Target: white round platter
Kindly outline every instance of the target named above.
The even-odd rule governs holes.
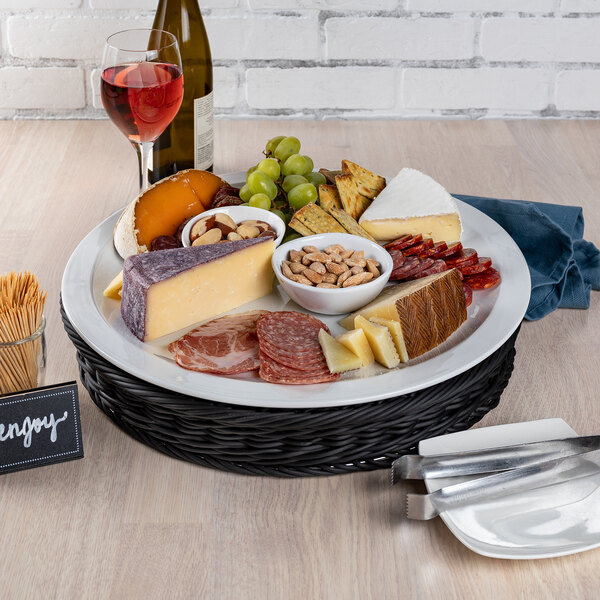
[[[475,291],[466,322],[449,339],[436,349],[398,368],[390,370],[376,365],[344,374],[340,380],[332,383],[294,386],[266,383],[254,373],[228,377],[199,373],[183,369],[172,360],[167,349],[168,344],[185,332],[163,338],[153,343],[142,343],[126,328],[120,315],[120,302],[103,297],[103,290],[122,268],[122,260],[113,248],[113,228],[121,211],[114,213],[90,232],[75,249],[66,266],[61,287],[63,305],[70,322],[87,344],[108,361],[134,376],[167,389],[191,396],[227,403],[249,406],[283,408],[310,408],[340,406],[374,401],[410,393],[443,382],[473,367],[497,350],[519,326],[525,313],[530,295],[530,276],[524,257],[512,238],[493,220],[467,204],[457,201],[463,222],[463,246],[475,248],[480,256],[490,256],[502,277],[502,283],[491,290]],[[231,312],[241,312],[260,308],[268,310],[304,310],[286,296],[276,284],[270,295],[245,305]],[[315,315],[329,326],[333,336],[346,331],[337,323],[343,316]],[[244,182],[244,172],[221,176],[233,184]]]

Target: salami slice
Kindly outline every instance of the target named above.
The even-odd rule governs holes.
[[[443,252],[448,247],[445,241],[435,243],[432,247],[428,248],[421,253],[418,257],[421,258],[437,258],[438,253]]]
[[[176,363],[185,369],[216,374],[229,375],[258,369],[260,365],[258,352],[259,348],[256,330],[257,321],[261,315],[267,314],[267,311],[252,311],[243,313],[223,316],[200,325],[179,339],[169,345],[169,351],[173,353]]]
[[[391,242],[384,246],[387,249],[395,249],[402,250],[409,247],[421,242],[423,238],[422,233],[414,236],[407,234]]]
[[[420,260],[416,257],[407,257],[404,262],[402,266],[398,268],[393,270],[390,277],[390,280],[397,280],[402,279],[416,267],[420,264]]]
[[[417,255],[430,248],[434,245],[433,238],[424,238],[423,241],[410,247],[403,250],[404,257],[405,256]]]
[[[465,277],[464,282],[466,284],[471,288],[475,290],[489,289],[497,285],[501,280],[501,275],[495,268],[491,267],[481,273]]]
[[[396,249],[392,249],[388,251],[388,252],[392,258],[393,262],[393,270],[402,266],[405,259],[403,254],[401,250]]]
[[[471,265],[477,263],[478,259],[478,255],[475,249],[471,248],[464,248],[464,249],[453,255],[445,259],[445,260],[449,267],[455,267]]]
[[[279,348],[263,340],[260,344],[260,350],[271,358],[284,365],[303,371],[309,371],[321,368],[328,368],[319,344],[314,350],[314,352],[296,353],[291,349],[287,349]]]
[[[407,279],[412,280],[443,272],[449,269],[444,260],[438,259],[423,259],[426,260],[432,260],[433,262],[430,266],[418,272],[407,278]]]
[[[431,267],[435,263],[434,259],[427,258],[423,259],[417,259],[418,263],[414,267],[414,268],[404,274],[400,280],[405,281],[415,278],[414,276],[423,271]]]
[[[302,371],[283,365],[260,351],[260,361],[259,376],[264,380],[271,383],[298,385],[322,383],[335,381],[339,379],[341,375],[329,373],[328,368],[311,371]]]
[[[473,292],[471,288],[467,285],[463,283],[463,288],[465,295],[465,299],[466,307],[469,307],[472,302],[473,294]]]
[[[257,333],[260,345],[264,339],[276,347],[291,349],[298,354],[307,351],[313,353],[315,345],[315,339],[318,345],[318,331],[323,328],[329,333],[327,326],[318,319],[307,314],[295,311],[281,311],[268,313],[259,318],[257,325]]]
[[[435,256],[435,258],[440,258],[445,259],[448,257],[452,256],[462,250],[463,247],[461,242],[455,242],[447,245],[447,249],[439,252]]]
[[[474,275],[485,271],[492,266],[492,259],[489,257],[480,257],[478,261],[471,265],[458,265],[457,268],[464,276]]]

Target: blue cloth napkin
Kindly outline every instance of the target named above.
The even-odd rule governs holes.
[[[590,304],[590,289],[600,290],[600,251],[590,242],[583,240],[584,221],[581,207],[460,195],[454,196],[478,209],[499,223],[512,237],[523,253],[529,267],[532,287],[530,300],[525,318],[529,320],[538,320],[558,308],[571,308],[588,309]]]

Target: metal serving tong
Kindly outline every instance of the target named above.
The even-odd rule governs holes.
[[[392,486],[400,479],[419,479],[438,478],[499,472],[584,453],[600,448],[600,435],[595,435],[519,444],[482,450],[468,451],[450,454],[424,456],[418,455],[405,455],[392,462]]]
[[[447,486],[429,494],[407,494],[406,505],[407,517],[413,519],[431,519],[446,510],[531,489],[540,488],[600,473],[600,436],[590,436],[524,444],[480,451],[426,457],[404,456],[394,461],[392,483],[396,482],[398,477],[410,478],[431,477],[447,477],[494,472],[498,473],[468,481]]]

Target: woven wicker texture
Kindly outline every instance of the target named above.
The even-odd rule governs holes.
[[[72,327],[61,305],[61,313],[66,332],[76,348],[81,380],[96,405],[126,433],[145,444],[168,455],[204,466],[244,474],[290,477],[338,474],[389,467],[395,458],[415,450],[420,440],[469,428],[497,405],[513,369],[517,330],[499,350],[468,371],[440,384],[412,393],[380,401],[341,407],[313,409],[276,409],[238,406],[191,397],[167,390],[138,379],[108,362],[88,346]]]

